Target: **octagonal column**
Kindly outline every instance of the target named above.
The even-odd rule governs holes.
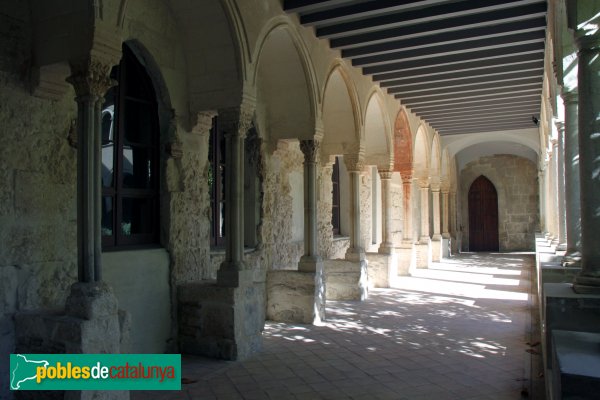
[[[597,210],[600,200],[600,176],[598,172],[600,155],[600,108],[600,34],[594,29],[589,36],[579,30],[576,42],[579,50],[578,55],[579,124],[580,191],[581,199],[581,249],[582,257],[581,262],[582,272],[576,277],[574,288],[577,293],[600,293],[600,247],[597,242],[600,232],[600,214]]]
[[[358,155],[344,155],[345,164],[350,176],[350,187],[351,231],[350,246],[346,253],[346,258],[350,260],[356,261],[365,260],[365,251],[362,245],[361,226],[360,220],[361,216],[360,203],[360,177],[363,167],[362,161]]]
[[[112,66],[108,63],[95,60],[84,60],[86,61],[71,64],[72,74],[67,80],[75,88],[77,107],[77,212],[78,264],[78,282],[96,282],[102,280],[101,265],[101,203],[102,197],[101,174],[102,163],[101,134],[101,109],[106,91],[115,84],[110,78],[110,73]]]
[[[579,168],[578,120],[578,95],[576,91],[571,91],[562,93],[563,100],[565,107],[565,134],[564,138],[565,158],[565,204],[566,226],[566,235],[567,245],[565,257],[563,259],[563,264],[574,265],[579,263],[581,256],[580,250],[581,242],[580,187]]]
[[[316,140],[300,140],[300,148],[304,155],[304,254],[301,258],[299,264],[299,271],[315,272],[319,261],[317,241],[318,234],[317,229],[317,192],[316,188],[317,182],[317,165],[319,161],[320,146],[320,142]]]
[[[243,260],[244,252],[244,192],[243,188],[244,166],[244,142],[247,132],[251,125],[252,111],[241,107],[219,110],[220,127],[225,137],[226,147],[225,161],[226,165],[225,174],[225,237],[226,249],[225,258],[217,273],[217,283],[222,286],[235,287],[239,286],[242,274],[245,269]]]
[[[379,248],[379,252],[388,254],[392,252],[394,246],[391,240],[392,238],[392,217],[391,180],[393,172],[388,170],[379,171],[382,188],[382,211],[383,227],[382,242]]]
[[[426,177],[425,179],[419,179],[418,181],[420,192],[420,225],[421,229],[420,236],[420,240],[428,242],[430,238],[429,221],[429,181]]]

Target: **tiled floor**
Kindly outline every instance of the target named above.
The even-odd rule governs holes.
[[[328,302],[327,322],[321,327],[267,322],[264,334],[264,351],[246,362],[228,362],[185,356],[183,363],[184,384],[181,392],[131,392],[132,400],[161,399],[397,399],[417,400],[422,399],[518,399],[528,391],[531,356],[536,357],[537,346],[529,347],[531,285],[529,279],[534,263],[533,255],[517,254],[468,254],[438,263],[428,270],[418,270],[412,276],[399,279],[394,289],[375,289],[366,302]]]

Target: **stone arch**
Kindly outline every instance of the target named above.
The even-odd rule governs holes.
[[[397,114],[394,125],[394,171],[398,171],[404,176],[412,176],[413,170],[413,151],[412,134],[405,109],[401,109]]]
[[[252,85],[256,88],[257,100],[257,119],[263,133],[267,135],[272,144],[276,143],[278,139],[313,139],[316,131],[316,106],[314,70],[306,48],[299,35],[287,21],[279,18],[267,25],[255,52],[256,56],[256,68],[252,80]]]
[[[362,139],[365,155],[365,163],[369,165],[376,165],[379,170],[389,170],[393,164],[393,153],[391,144],[390,130],[387,115],[381,95],[377,90],[373,90],[369,98],[363,119],[364,121],[364,136]]]
[[[247,40],[245,30],[236,8],[231,0],[210,0],[199,2],[186,2],[179,0],[171,0],[169,4],[180,27],[182,40],[186,56],[185,60],[187,68],[190,108],[193,116],[197,111],[214,110],[238,106],[242,103],[244,83],[247,75],[247,67],[249,56]]]
[[[430,155],[429,153],[431,148],[428,142],[427,131],[423,124],[419,127],[415,136],[415,142],[413,158],[413,162],[414,176],[418,178],[425,179],[429,177],[430,169]]]
[[[332,68],[328,76],[324,86],[322,101],[322,114],[324,133],[322,148],[322,152],[323,156],[360,153],[360,130],[361,122],[356,91],[343,67],[337,62]]]
[[[449,153],[447,148],[444,148],[443,152],[442,150],[440,176],[441,180],[449,185],[451,180],[451,173],[450,158]]]

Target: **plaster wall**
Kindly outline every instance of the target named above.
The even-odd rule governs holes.
[[[539,228],[538,186],[536,165],[531,161],[525,158],[512,155],[496,155],[483,157],[467,164],[460,174],[460,189],[462,237],[462,251],[468,251],[469,245],[468,194],[472,182],[482,174],[493,183],[498,194],[499,240],[500,251],[530,251],[534,249],[535,241],[535,233]]]
[[[106,252],[102,256],[104,280],[110,285],[118,301],[119,308],[129,313],[131,319],[130,342],[130,348],[120,351],[134,353],[162,353],[173,350],[174,341],[171,335],[171,319],[169,273],[169,254],[163,249],[158,249]]]

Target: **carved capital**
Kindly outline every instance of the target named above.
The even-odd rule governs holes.
[[[320,141],[316,140],[300,140],[300,148],[303,153],[305,158],[305,162],[318,163],[320,159]]]
[[[209,135],[212,124],[213,118],[218,114],[214,111],[203,111],[196,114],[196,121],[192,121],[193,123],[192,132],[201,135]]]
[[[416,180],[418,184],[421,189],[425,189],[429,188],[430,184],[429,178],[420,178]]]
[[[360,172],[363,170],[364,166],[364,162],[360,156],[359,154],[345,154],[344,156],[344,160],[346,167],[349,172]]]
[[[83,62],[71,63],[71,68],[72,74],[67,78],[67,82],[73,85],[77,97],[90,96],[94,96],[100,98],[104,96],[109,89],[118,83],[111,79],[110,76],[112,65],[95,60],[89,59]]]
[[[392,178],[393,172],[394,171],[386,170],[380,170],[379,173],[380,179],[385,180],[389,180]]]
[[[219,124],[221,129],[225,135],[235,135],[244,138],[247,132],[250,128],[252,124],[253,111],[243,107],[233,107],[219,110]]]

